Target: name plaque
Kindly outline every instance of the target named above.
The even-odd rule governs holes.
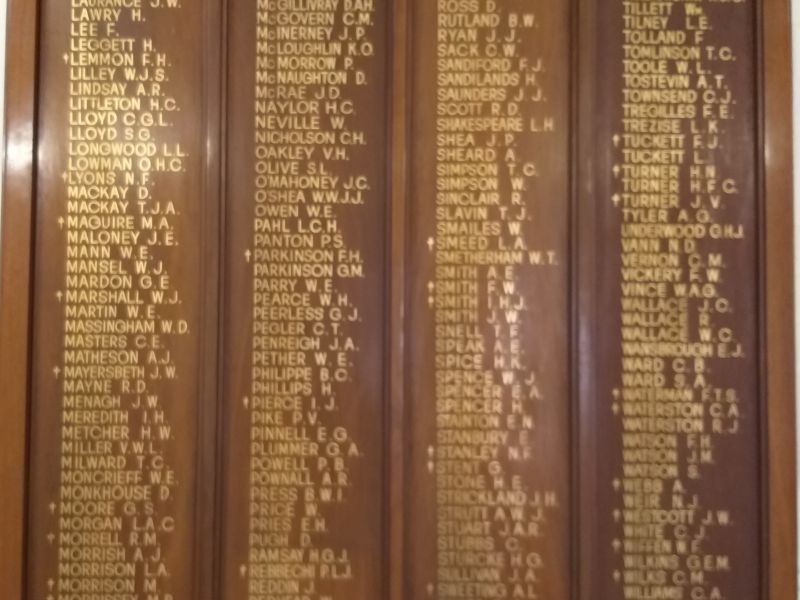
[[[228,169],[223,318],[224,325],[222,410],[224,423],[221,597],[233,599],[298,598],[313,600],[383,596],[385,583],[377,550],[384,545],[383,518],[385,461],[385,367],[386,216],[388,9],[384,2],[237,2],[231,4],[228,31]]]
[[[417,150],[412,154],[408,272],[410,297],[406,335],[410,346],[409,437],[411,504],[408,538],[417,558],[411,561],[411,598],[567,598],[569,593],[570,516],[569,299],[569,65],[570,9],[566,3],[543,10],[522,2],[488,2],[417,2],[414,6],[412,141]]]
[[[605,316],[595,322],[595,370],[597,484],[597,543],[602,547],[592,587],[605,598],[760,598],[762,523],[758,433],[768,408],[760,401],[758,265],[761,209],[757,200],[760,168],[753,146],[758,136],[754,81],[756,3],[618,3],[603,14],[598,28],[600,44],[608,51],[595,63],[603,78],[597,85],[603,103],[596,122],[598,148],[607,147],[597,165],[598,181],[607,194],[597,199],[595,217],[605,233],[596,249],[597,301]]]
[[[0,585],[9,600],[791,600],[796,597],[791,161],[788,6],[780,0],[577,0],[545,3],[520,0],[11,0],[3,204],[0,208],[0,439]]]
[[[209,212],[203,201],[203,124],[198,122],[202,84],[202,23],[199,12],[179,2],[94,3],[77,0],[43,5],[39,117],[33,328],[30,472],[27,587],[30,597],[65,599],[112,598],[179,598],[195,586],[196,570],[206,559],[192,560],[202,543],[198,529],[202,512],[196,501],[202,417],[208,409],[203,402],[205,285],[208,278],[199,249],[209,242],[203,224]]]

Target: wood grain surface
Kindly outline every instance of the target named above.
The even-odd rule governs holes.
[[[668,2],[577,0],[532,5],[521,0],[205,0],[199,3],[156,0],[119,12],[80,12],[90,3],[10,0],[0,255],[0,587],[8,600],[79,599],[125,585],[142,600],[229,600],[296,597],[311,600],[510,598],[637,600],[672,591],[692,600],[795,600],[797,563],[790,40],[788,0]],[[70,483],[75,474],[124,472],[147,479],[153,499],[76,503],[69,495],[113,486]],[[135,278],[131,294],[89,303],[67,291],[111,289],[68,276],[111,269]],[[96,166],[117,150],[90,148],[95,136],[145,136],[130,168]],[[69,336],[76,321],[159,327],[147,335]],[[113,342],[153,375],[105,371]],[[705,233],[658,237],[664,225],[705,226]],[[114,46],[126,64],[101,64],[108,47],[89,48],[96,38]],[[657,311],[624,284],[659,290]],[[142,100],[139,109],[107,104],[113,96]],[[97,393],[69,391],[77,380],[100,386]],[[681,283],[697,283],[697,296],[676,296]],[[91,439],[70,441],[81,419]],[[154,284],[176,303],[152,300]],[[68,202],[96,192],[102,202]],[[101,181],[77,188],[86,172]],[[126,83],[119,95],[105,84]]]

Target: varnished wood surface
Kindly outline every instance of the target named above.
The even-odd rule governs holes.
[[[214,112],[215,64],[204,51],[204,39],[216,31],[215,4],[152,3],[115,12],[81,12],[62,3],[43,3],[37,146],[35,268],[30,439],[31,454],[26,587],[31,597],[71,591],[85,594],[105,586],[132,586],[134,592],[210,598],[213,551],[213,478],[214,470],[216,277],[218,198],[214,161],[218,120]],[[71,475],[113,477],[136,470],[141,490],[138,499],[129,484],[115,500],[71,499]],[[116,338],[113,347],[135,357],[136,365],[126,375],[106,366],[120,364],[95,351]],[[120,95],[98,82],[115,82],[138,107],[95,108],[91,103]],[[112,263],[121,283],[70,281],[70,273],[100,273]],[[104,547],[114,547],[115,559],[99,559],[98,570],[85,569],[84,553]],[[78,293],[100,293],[129,288],[135,296],[107,300],[81,299]],[[81,517],[81,511],[106,511],[109,502],[115,514],[103,524]],[[93,53],[82,45],[96,40],[119,45]],[[76,433],[85,423],[103,423],[98,434]],[[122,140],[140,144],[126,163]],[[85,67],[93,55],[109,61],[105,67]],[[69,254],[81,245],[108,253]],[[124,332],[122,337],[91,338],[102,325],[104,334]],[[83,171],[95,180],[79,181],[81,157],[88,157]],[[104,543],[91,532],[104,531],[117,542]],[[93,434],[102,446],[66,440],[87,440]],[[93,126],[90,119],[99,114],[106,118]]]
[[[765,451],[767,487],[765,546],[767,565],[765,572],[766,593],[771,600],[794,600],[797,596],[797,543],[796,406],[794,328],[795,305],[793,287],[794,280],[793,203],[792,100],[791,42],[789,4],[786,0],[766,0],[763,4],[761,50],[763,69],[762,82],[763,138],[762,143],[764,210],[762,282],[765,299],[763,312],[766,409]]]
[[[5,123],[3,186],[0,202],[0,391],[0,409],[4,417],[0,420],[0,437],[3,441],[0,456],[0,587],[10,600],[23,600],[23,573],[26,542],[25,534],[27,490],[27,440],[29,397],[31,282],[34,207],[36,90],[38,23],[38,3],[25,0],[11,0],[8,5],[6,42]]]
[[[788,6],[785,0],[763,0],[757,68],[761,70],[757,103],[761,136],[757,148],[763,213],[759,270],[761,391],[764,402],[762,436],[762,574],[765,600],[796,599],[796,511],[794,369],[792,280],[791,96]],[[8,600],[29,600],[23,581],[27,500],[27,458],[31,331],[35,197],[37,2],[11,0],[9,14],[6,151],[0,244],[0,398],[4,416],[0,424],[0,507],[0,587]],[[415,522],[409,518],[409,506],[419,501],[408,485],[416,449],[408,444],[419,424],[409,412],[409,389],[415,379],[413,339],[418,332],[406,329],[409,308],[419,299],[408,293],[418,272],[410,270],[415,217],[408,181],[419,172],[411,168],[418,138],[409,136],[415,72],[410,58],[418,43],[408,1],[394,0],[387,56],[391,116],[386,146],[387,198],[391,198],[382,226],[387,242],[385,290],[384,389],[386,404],[382,430],[387,436],[370,451],[381,458],[384,478],[380,486],[384,501],[380,518],[387,534],[373,558],[386,596],[392,600],[408,600],[415,583],[409,572],[421,557]],[[593,115],[598,73],[595,31],[595,2],[572,2],[575,42],[571,50],[571,141],[576,163],[569,167],[572,240],[570,244],[572,344],[569,374],[579,391],[572,395],[571,435],[571,530],[565,533],[572,545],[569,583],[573,596],[588,600],[596,595],[594,566],[599,552],[594,489],[603,483],[589,461],[581,459],[596,452],[597,403],[592,376],[601,311],[587,291],[598,285],[594,254],[580,249],[598,244],[595,209],[586,204],[602,189],[594,176],[599,154]],[[220,3],[204,3],[206,23],[202,94],[197,111],[207,152],[198,194],[210,204],[197,228],[206,241],[199,252],[204,269],[198,318],[205,335],[198,381],[200,410],[194,423],[200,440],[228,439],[221,430],[226,410],[224,385],[218,388],[217,377],[232,373],[220,346],[230,324],[217,310],[225,288],[225,254],[217,248],[231,200],[222,201],[226,168],[233,160],[225,126],[225,91],[223,13],[229,10]],[[192,456],[202,477],[193,504],[193,527],[206,533],[230,517],[218,509],[228,469],[218,460],[224,451],[218,440],[200,446]],[[229,599],[220,589],[222,561],[218,535],[200,535],[193,546],[191,597],[204,600]],[[361,515],[351,515],[349,523],[358,523]]]
[[[389,42],[393,37],[392,2],[373,3],[373,9],[287,8],[283,14],[245,0],[231,0],[228,5],[227,44],[225,225],[222,249],[224,274],[221,349],[223,386],[219,400],[222,428],[220,597],[239,600],[269,586],[297,586],[312,598],[388,597],[390,481],[389,449],[389,352],[389,300],[391,245],[390,169],[396,132],[389,116],[395,57]],[[308,13],[330,28],[332,36],[306,51],[274,17],[281,14],[302,20]],[[269,338],[318,344],[318,348],[300,347],[289,353],[303,373],[289,374],[278,349],[265,346]],[[347,180],[354,177],[368,182],[355,202],[344,201]],[[267,133],[319,136],[333,141],[274,141],[266,138]],[[281,305],[279,284],[305,299],[301,306]],[[291,81],[292,74],[334,76],[336,83]],[[268,574],[271,567],[307,569],[302,576]],[[293,469],[267,465],[270,454],[295,463]],[[345,273],[354,254],[363,273],[353,277]],[[301,179],[319,176],[338,178],[320,187]],[[319,549],[337,556],[330,564],[310,556]],[[299,255],[309,248],[321,252],[316,265]],[[329,454],[335,431],[346,437],[337,439],[342,455]],[[295,275],[289,269],[319,266],[317,274]],[[280,245],[291,237],[313,241],[309,246]],[[372,53],[361,55],[353,49],[362,41],[372,44]],[[270,153],[288,148],[309,153],[288,157]],[[305,456],[289,446],[302,438],[307,443]],[[367,24],[346,23],[344,15],[369,18]],[[280,476],[307,478],[305,483],[280,482]],[[275,126],[258,125],[258,118],[278,118]],[[329,66],[303,67],[302,60],[316,60]],[[345,151],[346,159],[324,154],[325,150]],[[338,201],[316,195],[321,189],[337,195]],[[342,379],[325,380],[325,373],[346,373]],[[363,136],[363,142],[347,143],[350,134]],[[269,429],[290,437],[263,437]],[[299,67],[283,67],[282,61],[298,60]],[[271,505],[290,512],[268,514]],[[287,51],[276,50],[286,38]],[[299,559],[279,558],[291,552]],[[332,490],[333,502],[322,496]],[[273,188],[263,183],[273,176]],[[280,317],[278,311],[298,313]],[[272,565],[263,557],[276,556]]]
[[[411,126],[406,331],[408,346],[408,505],[408,599],[452,598],[471,593],[495,597],[569,597],[571,590],[573,502],[570,364],[571,176],[571,57],[574,4],[562,1],[535,8],[525,2],[433,3],[420,0],[412,3],[410,122]],[[519,513],[512,518],[502,494],[512,489],[520,493]],[[484,88],[496,97],[457,99],[458,92]],[[493,407],[479,407],[469,402],[478,396]],[[535,165],[535,175],[522,175],[523,165]],[[449,132],[466,134],[467,140],[448,138]],[[505,444],[491,441],[491,436],[507,436]],[[537,264],[534,254],[550,257]],[[494,115],[500,124],[485,124]],[[521,126],[509,124],[519,115]],[[462,116],[465,125],[453,125]],[[487,441],[476,441],[483,432]]]
[[[588,68],[597,72],[586,84],[595,102],[596,119],[590,146],[593,193],[582,196],[595,233],[588,236],[589,278],[577,294],[587,294],[589,335],[593,340],[585,402],[596,404],[580,420],[592,438],[586,454],[597,473],[582,491],[597,508],[596,518],[584,521],[592,544],[584,559],[585,578],[581,586],[607,598],[638,597],[650,589],[683,588],[701,596],[717,589],[723,596],[759,597],[765,570],[761,552],[768,515],[760,492],[767,462],[761,444],[766,427],[761,411],[770,401],[759,386],[763,376],[760,314],[763,300],[760,274],[763,270],[761,239],[763,197],[758,183],[760,164],[756,159],[760,129],[757,77],[761,69],[757,43],[759,2],[734,5],[697,5],[708,25],[701,34],[692,24],[694,5],[672,5],[660,12],[624,3],[599,12],[590,35],[596,54]],[[686,300],[686,341],[701,341],[704,318],[716,328],[730,328],[743,350],[740,358],[730,358],[715,345],[700,360],[702,377],[689,386],[682,385],[673,358],[683,355],[645,337],[625,337],[646,322],[627,321],[638,309],[624,307],[624,300],[640,294],[621,290],[629,281],[661,282],[656,268],[639,279],[624,276],[629,259],[648,252],[635,244],[661,237],[638,224],[652,225],[654,233],[661,224],[692,223],[707,207],[708,221],[740,228],[736,236],[696,234],[693,249],[667,249],[668,239],[655,252],[669,252],[682,271],[673,281],[689,281],[691,254],[721,253],[727,265],[719,282],[712,285],[714,298],[729,299],[732,313],[701,317],[698,300]],[[672,485],[686,486],[701,508],[697,511],[729,511],[737,525],[712,524],[692,536],[700,552],[724,556],[731,564],[728,573],[689,567],[679,546],[682,525],[661,524],[666,550],[646,546],[647,514],[679,510],[683,503],[670,498]],[[647,93],[662,88],[642,74],[659,64],[672,66],[663,72],[674,76],[678,62],[664,54],[659,62],[648,52],[673,44],[685,51],[697,47],[697,89],[692,75],[674,89],[695,91],[697,99],[659,100],[657,91],[648,101]],[[702,415],[698,430],[715,457],[704,463],[691,455],[692,433],[659,428],[657,412],[647,412],[648,404],[666,409],[671,402],[666,395],[655,401],[657,391],[689,392],[687,403]],[[648,156],[640,142],[651,132],[628,128],[624,118],[635,125],[637,118],[674,125],[676,134],[706,133],[703,123],[707,118],[719,126],[718,147],[705,146],[704,135],[696,136],[692,145],[680,143],[681,157]],[[620,447],[639,433],[661,432],[677,440],[674,459],[641,459]],[[737,421],[727,430],[713,419],[710,401],[702,400],[709,385],[735,390]],[[644,211],[637,215],[635,200],[655,190],[668,194],[664,181],[673,181],[676,204],[651,221]],[[689,182],[710,165],[709,177],[735,181],[735,194],[713,206],[704,186]],[[717,74],[731,95],[729,115],[721,110],[726,101],[702,90],[702,74]],[[638,366],[632,356],[645,356],[632,340],[644,341],[664,362],[664,369]],[[658,463],[676,470],[671,475],[637,472],[636,464],[648,468]],[[715,56],[708,46],[726,47],[734,57],[728,62]],[[674,564],[648,568],[647,561],[671,555]],[[680,578],[693,570],[698,581],[682,584]],[[674,297],[670,281],[659,298]],[[646,379],[651,372],[665,376],[662,383]],[[690,531],[699,530],[699,522],[686,526]],[[649,174],[639,168],[655,167]],[[641,60],[632,51],[642,50]],[[650,425],[644,415],[655,417]],[[637,115],[636,108],[650,109]]]
[[[388,600],[406,600],[408,589],[405,573],[406,564],[410,558],[407,547],[405,507],[408,501],[407,474],[408,449],[404,432],[409,423],[406,400],[408,344],[404,326],[407,302],[407,281],[405,276],[407,260],[406,243],[410,216],[408,203],[409,103],[410,36],[412,32],[410,20],[410,2],[406,0],[393,0],[392,24],[391,105],[392,120],[390,166],[392,199],[387,233],[391,249],[388,258],[389,309],[388,318],[387,362],[388,386],[387,395],[390,405],[386,412],[387,449],[389,473],[387,480],[387,510],[384,516],[389,536],[387,558]]]

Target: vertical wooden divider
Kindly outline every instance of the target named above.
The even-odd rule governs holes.
[[[596,364],[595,356],[596,350],[595,330],[598,311],[593,295],[585,292],[597,286],[594,253],[583,249],[596,247],[595,206],[593,199],[598,191],[595,185],[595,158],[593,152],[595,131],[594,118],[597,69],[596,36],[595,22],[598,3],[592,0],[576,0],[575,35],[579,45],[574,49],[573,72],[573,147],[574,157],[572,191],[573,195],[572,286],[571,292],[573,328],[572,344],[573,426],[573,482],[575,489],[573,542],[576,546],[573,556],[574,598],[578,600],[595,600],[596,592],[591,584],[592,570],[595,560],[596,536],[592,525],[596,517],[596,504],[592,492],[597,484],[597,471],[587,458],[595,455],[596,449],[596,434],[595,427],[597,406],[593,392],[593,374]]]
[[[389,544],[388,551],[387,592],[389,600],[406,600],[407,594],[405,571],[408,559],[406,507],[408,503],[407,474],[408,449],[407,442],[408,415],[407,398],[407,340],[404,327],[407,301],[406,275],[409,208],[408,198],[409,108],[409,58],[412,32],[409,0],[392,0],[392,59],[391,146],[390,163],[387,168],[391,176],[391,205],[388,231],[390,250],[387,259],[389,293],[388,297],[387,384],[387,397],[390,404],[386,412],[388,466],[386,519]]]
[[[3,441],[3,450],[0,454],[0,550],[0,587],[9,599],[22,600],[24,592],[23,572],[26,543],[28,422],[31,348],[31,308],[32,294],[34,194],[35,189],[38,40],[39,3],[26,0],[9,0],[7,10],[5,90],[4,139],[2,190],[0,194],[0,391],[0,408],[4,416],[0,423],[0,437]]]
[[[222,386],[222,359],[221,342],[223,333],[222,306],[224,274],[222,249],[225,218],[224,168],[227,151],[225,144],[225,69],[227,31],[225,27],[227,16],[227,0],[206,0],[203,4],[205,22],[203,52],[206,68],[203,74],[204,100],[203,104],[205,156],[203,185],[209,208],[204,214],[203,228],[209,243],[198,249],[200,258],[206,269],[207,279],[204,301],[205,311],[204,316],[205,340],[201,378],[202,399],[205,409],[198,415],[200,439],[197,470],[201,476],[197,492],[197,529],[200,533],[195,551],[197,600],[219,600],[218,579],[220,532],[219,500],[220,496],[222,439],[220,390]]]
[[[797,209],[793,200],[793,191],[792,106],[792,45],[789,15],[791,11],[787,0],[762,0],[760,23],[762,34],[760,39],[761,77],[761,125],[763,129],[762,145],[759,149],[759,162],[763,170],[762,249],[762,341],[766,419],[762,426],[762,435],[766,436],[762,464],[765,471],[766,502],[763,507],[764,531],[763,535],[765,594],[770,600],[794,600],[797,596],[797,525],[796,398],[795,347],[794,250],[797,233],[793,225],[793,214]]]

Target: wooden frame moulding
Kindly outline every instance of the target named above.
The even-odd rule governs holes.
[[[2,443],[0,454],[0,587],[6,600],[22,600],[24,596],[24,572],[26,505],[28,407],[29,398],[30,348],[33,249],[33,225],[35,188],[36,92],[37,86],[38,2],[34,0],[9,0],[7,15],[7,57],[6,66],[2,196],[0,200],[0,414],[0,439]]]
[[[766,421],[761,429],[765,433],[766,487],[765,525],[768,538],[765,553],[766,594],[769,600],[795,600],[797,596],[797,557],[795,425],[794,331],[792,316],[795,309],[793,296],[792,141],[792,90],[790,11],[788,0],[761,0],[761,100],[760,105],[762,137],[759,157],[763,170],[762,185],[763,211],[762,276],[764,381],[762,386],[766,404]]]
[[[410,0],[391,0],[390,18],[394,21],[388,26],[391,33],[389,54],[391,97],[389,104],[391,119],[388,138],[390,146],[388,156],[390,163],[387,167],[389,200],[387,232],[388,245],[387,260],[387,361],[386,420],[384,424],[387,441],[387,506],[385,510],[387,546],[385,550],[388,561],[387,578],[387,600],[406,600],[405,573],[406,522],[404,518],[404,508],[407,499],[405,474],[408,457],[405,432],[408,425],[405,387],[406,359],[404,317],[406,308],[407,220],[408,179],[410,56]]]

